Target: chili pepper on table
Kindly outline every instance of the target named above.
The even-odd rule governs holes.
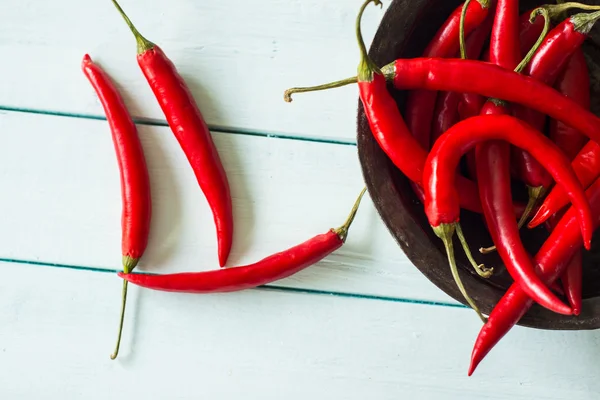
[[[133,271],[143,254],[147,246],[150,227],[151,213],[151,196],[148,172],[143,150],[138,135],[136,127],[127,109],[121,96],[108,75],[86,54],[83,59],[81,67],[85,75],[93,87],[104,109],[111,131],[120,173],[122,200],[122,259],[124,272],[129,273]],[[111,358],[115,359],[118,355],[124,319],[127,294],[127,282],[123,281],[122,301],[117,343]]]
[[[560,93],[572,99],[582,106],[589,109],[590,105],[590,81],[589,72],[582,49],[578,49],[571,57],[563,70],[557,79],[555,87]],[[550,122],[549,136],[565,153],[569,158],[574,159],[586,143],[588,139],[576,130],[560,122],[553,119]]]
[[[316,263],[341,247],[346,240],[349,228],[354,219],[362,198],[366,190],[365,187],[361,192],[344,224],[340,228],[330,230],[326,233],[318,235],[300,244],[270,256],[253,264],[237,267],[199,272],[191,272],[159,275],[145,274],[127,274],[119,272],[118,275],[125,280],[142,287],[163,291],[193,293],[218,293],[238,291],[255,287],[288,277]]]
[[[457,7],[443,25],[439,29],[423,53],[422,57],[451,57],[459,50],[458,34],[462,13],[465,13],[464,24],[465,34],[469,34],[479,26],[485,19],[493,6],[494,0],[477,0],[472,2],[468,1]],[[423,148],[429,148],[431,133],[431,122],[436,102],[437,93],[433,91],[415,90],[409,94],[404,115],[408,129],[412,133]]]
[[[592,229],[591,212],[583,191],[570,167],[568,159],[562,153],[549,139],[525,123],[507,115],[485,115],[471,118],[456,124],[437,141],[428,156],[424,171],[425,209],[429,222],[437,236],[443,241],[446,247],[450,263],[454,263],[452,252],[452,237],[455,230],[461,236],[459,220],[460,210],[452,178],[461,157],[478,143],[491,140],[502,140],[529,151],[551,174],[558,184],[563,185],[567,190],[574,205],[577,209],[586,248],[591,246]],[[553,304],[551,310],[565,314],[570,314],[572,310],[561,303],[546,299],[548,304]]]
[[[160,47],[144,38],[134,26],[116,0],[111,0],[125,21],[135,37],[137,44],[137,61],[155,96],[158,101],[170,127],[183,150],[193,170],[200,187],[204,194],[212,211],[216,227],[218,243],[218,256],[220,267],[225,265],[231,249],[233,234],[233,223],[232,204],[229,185],[226,174],[208,128],[194,99],[188,87],[174,65]]]
[[[590,14],[577,14],[565,20],[552,30],[528,66],[526,73],[530,76],[548,85],[552,85],[570,57],[582,44],[593,25],[600,16],[599,12]],[[542,167],[526,153],[517,150],[514,155],[516,166],[520,176],[527,185],[530,193],[530,211],[551,186],[552,180]],[[538,112],[522,107],[515,107],[515,116],[529,123],[536,129],[542,130],[545,122],[545,116]],[[527,211],[523,218],[527,218],[529,213]]]
[[[489,316],[488,321],[482,328],[476,340],[473,350],[468,375],[472,374],[481,361],[512,327],[522,318],[534,302],[527,295],[518,284],[513,284],[497,304]],[[536,268],[541,279],[548,284],[554,282],[562,273],[571,259],[581,247],[582,236],[577,224],[576,210],[572,206],[559,222],[556,227],[551,233],[535,256]],[[600,225],[600,179],[594,182],[585,192],[593,212],[594,224],[596,228]]]

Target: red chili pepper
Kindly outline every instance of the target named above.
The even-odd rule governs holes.
[[[497,304],[489,316],[488,321],[482,328],[475,343],[471,359],[471,363],[468,374],[471,375],[482,360],[502,338],[525,314],[531,306],[533,302],[518,284],[513,284]],[[536,268],[540,277],[546,284],[550,284],[556,280],[565,269],[569,261],[580,248],[582,237],[578,225],[575,209],[571,207],[552,232],[538,252],[535,257]],[[586,192],[593,214],[595,227],[600,226],[600,180],[596,180]]]
[[[493,26],[490,41],[490,62],[510,70],[514,70],[520,62],[522,58],[520,50],[519,13],[519,0],[498,0],[498,4],[496,8],[496,17]]]
[[[296,246],[270,256],[251,265],[199,272],[158,275],[144,274],[131,274],[117,273],[120,277],[136,285],[157,290],[175,292],[198,293],[217,293],[238,291],[255,287],[288,277],[316,263],[341,247],[347,238],[348,230],[356,214],[362,197],[366,189],[363,189],[353,208],[346,222],[340,227],[314,237]]]
[[[143,150],[138,135],[136,127],[127,109],[121,96],[108,75],[86,54],[82,62],[82,70],[92,85],[104,109],[111,131],[120,172],[122,200],[122,255],[123,269],[127,274],[134,269],[142,256],[147,246],[150,227],[151,213],[151,199],[149,177]],[[127,291],[127,282],[123,282],[121,314],[116,348],[111,356],[112,360],[116,358],[119,350],[125,312]]]
[[[431,136],[431,145],[446,131],[458,121],[459,116],[458,111],[459,101],[462,97],[462,93],[452,92],[443,92],[438,95],[435,109],[433,117],[433,122]]]
[[[233,223],[232,204],[229,185],[226,174],[208,128],[188,87],[172,63],[159,46],[147,40],[140,34],[126,15],[116,0],[111,0],[122,16],[136,38],[138,50],[137,60],[141,69],[156,97],[166,117],[167,121],[190,163],[200,187],[204,194],[212,211],[217,232],[219,265],[225,266],[232,245],[233,229]]]
[[[580,48],[573,55],[569,60],[566,66],[557,79],[555,87],[562,94],[572,99],[583,107],[589,109],[590,105],[590,81],[589,72],[583,52]],[[550,137],[565,153],[569,158],[574,159],[586,143],[588,139],[576,130],[558,121],[552,119],[550,122]]]
[[[590,248],[593,231],[591,227],[591,212],[583,191],[569,165],[568,160],[550,140],[521,121],[507,115],[487,115],[472,118],[458,123],[442,136],[434,146],[428,157],[424,171],[425,209],[429,222],[437,236],[444,241],[451,264],[451,239],[455,229],[461,236],[459,221],[460,210],[452,178],[461,156],[478,143],[491,140],[502,140],[529,151],[552,175],[558,183],[565,186],[571,195],[572,202],[578,210],[586,248]],[[546,298],[541,295],[543,285],[536,286],[534,280],[529,280],[533,274],[528,274],[522,263],[520,267],[514,265],[513,273],[518,274],[528,288],[537,287],[533,292],[546,304],[550,304],[553,311],[565,314],[571,314],[571,310],[559,301],[550,291],[546,291]],[[522,254],[516,254],[513,261],[528,259],[528,254],[524,250]],[[516,230],[510,238],[518,240],[518,234]]]
[[[437,93],[432,91],[416,90],[409,94],[404,115],[409,129],[423,148],[429,148],[431,133],[431,122],[436,102]],[[436,34],[423,53],[423,57],[452,57],[459,49],[459,32],[461,16],[464,6],[457,7]],[[493,4],[492,0],[477,0],[466,4],[464,23],[464,31],[466,36],[477,28],[486,18]]]
[[[512,207],[510,165],[510,144],[500,141],[487,141],[476,146],[476,171],[478,175],[479,188],[486,224],[500,255],[510,274],[536,302],[552,310],[558,305],[564,314],[573,312],[565,306],[537,276],[532,262],[519,237],[519,230]],[[518,27],[519,23],[518,0],[499,0],[490,45],[490,60],[495,64],[507,69],[523,68],[525,64],[521,62]],[[481,115],[504,115],[509,113],[508,104],[491,99],[483,108]],[[549,21],[543,31],[547,32]]]
[[[476,145],[476,157],[479,188],[486,224],[501,257],[508,271],[513,278],[533,300],[545,307],[554,311],[557,305],[563,314],[569,314],[573,311],[563,304],[537,276],[531,259],[520,239],[518,227],[512,205],[510,185],[510,147],[507,143],[500,141],[489,141]],[[508,113],[506,105],[488,101],[482,111],[482,115],[503,115]]]
[[[568,301],[573,310],[573,314],[577,316],[580,314],[582,305],[582,251],[577,251],[568,264],[565,270],[561,275],[561,281],[563,286],[563,290]]]
[[[530,76],[548,85],[552,85],[570,57],[582,44],[594,23],[600,16],[600,12],[590,14],[577,14],[565,20],[550,32],[544,42],[531,61],[526,72]],[[514,159],[520,176],[532,192],[539,194],[530,199],[533,205],[538,202],[539,197],[547,192],[553,181],[540,165],[527,154],[517,150]],[[533,110],[517,107],[515,111],[515,116],[529,123],[536,129],[541,130],[545,122],[545,116]]]
[[[447,92],[443,92],[438,95],[433,120],[431,139],[432,144],[448,129],[457,122],[458,118],[459,101],[467,93]],[[494,13],[488,11],[488,15],[484,21],[468,38],[466,42],[466,55],[471,58],[479,58],[484,44],[491,30],[494,18]],[[462,106],[465,113],[471,113],[473,108],[477,110],[471,116],[477,115],[483,104],[481,96],[473,95],[465,99]],[[466,118],[461,115],[461,118]]]

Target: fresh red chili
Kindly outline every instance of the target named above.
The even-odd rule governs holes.
[[[479,188],[486,224],[501,257],[508,271],[515,281],[519,283],[525,292],[543,307],[565,314],[569,314],[573,311],[565,306],[537,276],[531,259],[519,238],[519,230],[512,205],[510,182],[510,146],[505,142],[496,140],[484,142],[476,146],[476,154]],[[488,101],[482,111],[482,115],[502,115],[507,114],[507,106]],[[556,311],[557,306],[560,311]]]
[[[431,145],[448,129],[457,122],[458,118],[459,101],[467,93],[447,92],[442,92],[437,97],[436,107],[433,116],[433,122],[431,136]],[[492,26],[494,13],[488,11],[488,15],[481,25],[471,33],[466,41],[466,55],[471,58],[479,58],[484,44],[488,36]],[[470,116],[477,115],[483,103],[480,96],[475,95],[468,97],[462,106],[465,113],[472,113]],[[475,109],[478,111],[472,112],[471,109]],[[466,118],[461,116],[462,119]]]
[[[487,115],[472,118],[458,123],[442,136],[434,146],[428,157],[424,171],[425,209],[429,222],[437,236],[443,240],[447,249],[454,231],[460,235],[459,222],[460,210],[457,200],[457,195],[453,185],[453,175],[461,156],[478,143],[491,140],[502,140],[529,151],[546,167],[558,183],[567,187],[574,205],[579,209],[580,220],[586,248],[590,248],[592,232],[591,225],[591,213],[583,191],[569,165],[568,160],[550,140],[524,123],[507,115]],[[547,290],[546,297],[542,297],[540,285],[536,286],[531,274],[526,273],[526,267],[522,263],[520,268],[515,266],[512,272],[519,275],[527,288],[537,287],[531,290],[545,304],[551,305],[552,310],[569,315],[572,311]],[[513,260],[523,262],[529,257],[524,250],[522,254],[517,254]],[[516,230],[512,239],[519,240]]]
[[[509,273],[536,302],[553,311],[558,306],[564,313],[568,314],[573,311],[565,306],[537,276],[532,262],[519,237],[519,230],[512,205],[510,166],[510,144],[498,140],[479,143],[476,148],[476,169],[478,177],[479,191],[487,227],[502,259]],[[490,45],[490,61],[506,69],[515,69],[522,66],[519,44],[519,26],[518,0],[499,0]],[[491,99],[482,109],[481,115],[502,115],[509,114],[508,104]]]
[[[596,143],[600,143],[600,119],[570,99],[562,95],[552,88],[530,77],[519,74],[482,61],[454,59],[430,58],[415,58],[411,59],[398,59],[380,69],[387,81],[392,81],[395,88],[399,90],[407,90],[422,89],[440,91],[472,92],[482,96],[500,99],[534,109],[575,128]],[[356,82],[357,78],[354,77],[313,87],[292,88],[285,91],[284,99],[289,102],[294,93],[322,90],[339,87]]]
[[[570,57],[582,44],[594,23],[600,17],[600,13],[585,14],[581,13],[565,20],[550,32],[544,42],[531,61],[526,71],[528,75],[548,85],[552,86],[554,82]],[[548,190],[552,183],[551,179],[544,169],[527,154],[518,150],[513,157],[520,176],[531,190],[536,189],[541,196]],[[521,107],[515,107],[515,116],[529,123],[536,129],[542,130],[545,122],[545,116],[539,112]],[[531,203],[536,203],[539,198],[532,198]]]
[[[590,81],[589,72],[583,52],[580,48],[573,55],[557,79],[555,87],[560,93],[572,99],[583,107],[589,109],[590,105]],[[550,122],[549,136],[565,153],[570,159],[574,159],[586,143],[588,139],[576,130],[558,121],[552,119]]]
[[[372,132],[379,145],[397,168],[401,171],[413,182],[417,185],[422,186],[422,174],[427,154],[425,150],[410,133],[403,118],[387,88],[385,78],[369,58],[360,31],[360,18],[368,2],[362,5],[357,21],[357,38],[361,54],[361,67],[365,76],[359,77],[358,87],[362,103]],[[473,182],[458,176],[457,181],[461,195],[461,204],[464,208],[477,212],[481,212],[481,206],[477,194],[477,188]],[[376,0],[374,4],[381,4]],[[416,190],[418,196],[420,191]]]
[[[121,96],[108,75],[86,54],[82,62],[82,70],[92,85],[104,109],[111,131],[120,173],[122,200],[122,214],[121,218],[122,232],[122,260],[124,273],[130,273],[136,266],[147,246],[150,227],[151,213],[151,198],[148,171],[144,154],[138,135],[136,127],[129,113]],[[127,292],[127,282],[123,282],[122,301],[117,343],[111,358],[116,359],[119,350],[125,312]]]
[[[429,148],[431,133],[431,123],[436,102],[437,93],[432,91],[414,90],[408,97],[404,115],[409,129],[423,148]],[[450,57],[455,55],[459,49],[459,27],[464,5],[460,5],[453,12],[436,34],[423,53],[423,57]],[[469,3],[465,10],[464,29],[465,35],[469,34],[479,26],[486,19],[494,0],[477,0]]]
[[[487,323],[483,326],[478,336],[472,352],[471,363],[468,374],[471,375],[482,360],[502,338],[525,314],[534,302],[517,284],[513,284],[497,304],[489,316]],[[570,260],[580,248],[582,237],[578,225],[575,209],[571,207],[552,232],[535,256],[536,268],[540,277],[546,284],[550,284],[558,278],[567,266]],[[600,226],[600,179],[587,189],[586,194],[593,213],[595,227]]]
[[[138,50],[137,61],[163,111],[170,127],[183,150],[193,170],[200,187],[204,194],[212,211],[217,233],[218,245],[218,259],[221,266],[225,266],[232,245],[233,231],[233,223],[232,204],[229,185],[226,174],[208,128],[194,99],[189,89],[171,61],[164,53],[160,47],[144,38],[134,26],[116,0],[112,0],[118,10],[136,38]]]
[[[455,92],[443,92],[438,95],[435,109],[433,117],[433,122],[431,134],[431,144],[433,145],[438,138],[453,125],[457,122],[459,117],[458,112],[458,107],[462,94]]]
[[[217,293],[238,291],[255,287],[288,277],[316,263],[341,247],[344,243],[348,234],[348,230],[355,216],[365,190],[364,188],[355,203],[349,216],[345,223],[339,228],[330,230],[326,233],[318,235],[300,244],[249,265],[209,271],[158,275],[146,274],[130,274],[118,273],[119,276],[136,285],[157,290],[175,292],[198,293]]]

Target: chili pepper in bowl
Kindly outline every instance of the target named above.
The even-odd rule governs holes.
[[[458,31],[462,20],[463,31],[468,34],[476,29],[486,18],[493,7],[495,0],[467,0],[464,4],[456,8],[446,21],[439,29],[423,53],[423,57],[451,57],[458,51],[459,45]],[[415,136],[422,147],[429,148],[431,133],[431,122],[436,102],[437,93],[433,91],[415,90],[409,94],[405,112],[405,118],[409,130]],[[464,18],[460,17],[464,14]]]
[[[476,168],[479,191],[487,227],[509,273],[536,302],[551,310],[562,309],[561,313],[567,314],[571,312],[537,276],[532,262],[519,237],[519,229],[512,206],[510,166],[510,145],[505,141],[494,140],[481,143],[476,146]],[[490,41],[490,61],[499,66],[519,72],[526,66],[526,62],[533,55],[549,28],[549,19],[546,11],[538,10],[532,11],[532,20],[539,12],[545,15],[545,25],[537,42],[522,62],[519,44],[519,22],[518,2],[513,0],[499,0],[496,17]],[[511,113],[507,103],[494,99],[489,99],[484,106],[481,115],[506,115]]]
[[[548,85],[553,85],[559,74],[571,56],[582,44],[594,23],[600,18],[600,12],[589,14],[577,14],[563,21],[552,30],[529,64],[526,73],[530,76]],[[524,218],[528,217],[533,208],[549,189],[552,183],[551,179],[541,166],[526,153],[518,150],[515,153],[515,163],[520,176],[528,186],[530,194],[530,206]],[[527,122],[540,131],[543,127],[545,122],[545,116],[539,112],[522,107],[515,107],[515,116]]]
[[[116,0],[112,1],[135,37],[137,44],[137,61],[155,96],[158,101],[170,127],[183,150],[193,170],[200,187],[204,194],[212,211],[217,232],[218,246],[218,259],[221,266],[225,265],[231,249],[233,236],[233,219],[230,189],[226,174],[208,128],[194,99],[188,87],[174,65],[159,46],[149,41],[139,33]]]
[[[460,210],[453,182],[453,175],[461,156],[478,143],[491,140],[502,140],[529,151],[551,174],[558,184],[563,185],[570,194],[570,198],[577,209],[586,248],[591,246],[592,229],[591,212],[583,191],[569,165],[569,161],[549,139],[525,123],[507,115],[485,115],[471,118],[456,124],[437,141],[429,155],[424,169],[425,209],[429,222],[437,236],[444,242],[452,268],[455,268],[452,247],[452,237],[455,230],[461,236],[459,220]],[[551,310],[564,314],[570,314],[571,310],[563,304],[546,299],[547,304],[553,304]]]
[[[218,293],[238,291],[256,287],[288,277],[316,263],[341,247],[346,240],[350,226],[354,219],[362,198],[366,190],[365,187],[361,192],[344,224],[338,228],[316,236],[300,244],[249,265],[216,270],[158,275],[146,274],[128,274],[119,272],[118,275],[125,280],[142,287],[163,291],[191,293]]]
[[[588,67],[582,50],[578,49],[571,57],[563,70],[557,79],[555,87],[560,93],[572,99],[582,106],[589,109],[590,105],[590,80]],[[578,131],[570,127],[559,121],[551,119],[550,123],[549,134],[550,138],[562,149],[569,158],[574,159],[586,143],[588,139]]]
[[[147,247],[151,217],[151,197],[148,171],[143,151],[135,125],[120,94],[106,72],[93,62],[90,56],[86,54],[83,59],[81,67],[85,75],[93,87],[103,107],[111,130],[120,173],[122,200],[122,259],[124,273],[130,273],[135,268]],[[123,327],[127,294],[127,281],[123,282],[121,311],[117,342],[114,351],[111,355],[111,359],[115,359],[118,355]]]
[[[487,322],[482,328],[478,336],[472,352],[471,363],[468,373],[469,377],[485,357],[492,349],[525,314],[534,303],[518,284],[513,284],[496,305],[490,315]],[[577,221],[576,210],[572,206],[558,223],[535,256],[536,268],[541,279],[550,284],[556,280],[565,269],[571,259],[581,247],[582,236]],[[593,213],[594,228],[600,226],[600,179],[598,179],[585,191]]]

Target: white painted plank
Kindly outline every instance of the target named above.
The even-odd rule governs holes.
[[[115,275],[10,264],[0,264],[0,382],[3,398],[88,399],[195,399],[202,398],[235,399],[277,399],[304,400],[308,398],[365,399],[442,399],[446,400],[495,399],[595,399],[600,388],[596,375],[598,365],[594,349],[600,345],[600,332],[551,332],[519,328],[512,331],[470,379],[465,375],[472,343],[481,324],[470,310],[388,302],[254,290],[224,295],[198,296],[131,290],[121,356],[115,361],[109,360],[116,329],[120,284]]]
[[[291,135],[354,140],[357,91],[352,87],[314,95],[298,96],[294,104],[283,103],[282,92],[290,86],[314,84],[355,75],[358,58],[358,51],[353,30],[355,17],[361,1],[335,0],[237,0],[215,1],[175,0],[166,3],[161,0],[122,0],[122,6],[143,34],[161,46],[188,80],[194,94],[208,122],[214,125]],[[74,0],[46,1],[24,0],[12,3],[0,13],[0,52],[4,55],[0,67],[0,106],[29,108],[98,115],[102,112],[79,68],[82,56],[87,52],[104,66],[124,90],[128,103],[134,116],[165,120],[137,65],[135,58],[135,40],[109,0],[86,2]],[[363,26],[366,41],[370,42],[384,12],[373,6],[365,15]]]
[[[4,210],[0,230],[0,258],[26,260],[113,269],[120,269],[120,187],[117,165],[107,121],[7,112],[1,112],[0,118],[0,178],[5,195],[0,196],[0,209]],[[234,243],[229,265],[238,265],[256,261],[268,255],[285,249],[342,224],[363,185],[355,147],[259,137],[215,133],[214,138],[230,180],[236,224]],[[210,210],[179,145],[167,127],[139,126],[150,172],[153,201],[153,216],[149,247],[140,264],[140,269],[160,273],[211,269],[217,267],[216,236]],[[370,200],[366,198],[351,229],[347,244],[320,264],[286,280],[278,281],[277,285],[375,295],[442,301],[453,301],[419,273],[407,259],[382,223]]]

